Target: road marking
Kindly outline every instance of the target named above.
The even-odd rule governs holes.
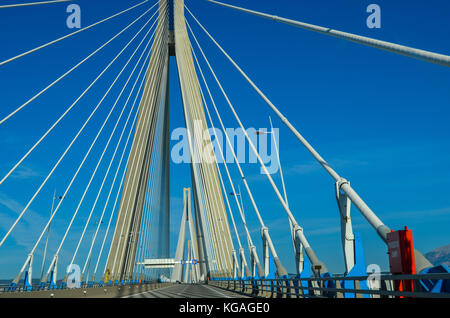
[[[148,293],[153,291],[157,291],[165,289],[172,287],[175,287],[173,286],[168,286],[166,287],[165,287],[157,289],[151,290],[144,292],[139,293],[126,296],[120,297],[123,298],[131,298],[131,297],[139,295]]]
[[[231,297],[226,295],[206,285],[203,285],[203,287],[205,287],[212,291],[216,292],[216,293],[221,295],[226,298],[233,298]]]

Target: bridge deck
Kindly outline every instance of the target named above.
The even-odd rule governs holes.
[[[158,289],[140,293],[124,297],[125,298],[247,298],[249,297],[240,294],[218,288],[210,285],[191,284],[178,284]]]

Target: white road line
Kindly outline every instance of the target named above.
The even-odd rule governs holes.
[[[139,293],[126,296],[120,297],[123,298],[131,298],[131,297],[139,295],[144,294],[155,291],[157,291],[165,289],[172,287],[175,287],[173,286],[168,286],[166,287],[165,287],[157,289],[151,290],[144,292]]]
[[[202,286],[210,290],[215,292],[220,295],[226,298],[233,298],[231,297],[226,295],[214,289],[209,286],[205,285]]]

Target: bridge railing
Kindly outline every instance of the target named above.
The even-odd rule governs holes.
[[[29,292],[44,291],[61,290],[74,289],[68,287],[66,283],[61,282],[56,285],[49,283],[34,284],[30,286],[26,286],[22,284],[17,286],[12,286],[11,284],[5,285],[0,285],[0,293],[10,293]],[[159,286],[163,286],[167,283],[165,283],[154,281],[138,281],[134,282],[111,282],[107,283],[99,282],[84,282],[79,285],[76,289],[87,289],[105,287],[130,286],[149,285],[154,285],[156,290]]]
[[[236,280],[214,280],[209,283],[221,288],[256,297],[269,298],[450,298],[449,285],[450,287],[450,274],[439,274],[405,275],[384,275],[374,278],[369,276],[347,277],[320,277],[292,279],[258,279]],[[398,288],[398,284],[402,284],[403,288]],[[406,290],[410,287],[411,292]]]

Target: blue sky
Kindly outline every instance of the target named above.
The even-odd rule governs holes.
[[[304,136],[341,175],[351,181],[353,187],[385,224],[393,229],[412,228],[415,247],[424,252],[449,243],[450,207],[449,129],[450,73],[446,68],[318,34],[238,12],[198,0],[185,2],[199,20]],[[342,273],[344,268],[340,242],[338,210],[335,202],[333,181],[296,139],[282,124],[202,32],[189,16],[189,21],[246,127],[267,128],[269,114],[280,131],[280,148],[290,206],[315,251],[332,272]],[[449,2],[445,1],[320,1],[228,1],[248,8],[310,23],[445,54],[450,52]],[[118,32],[148,8],[148,4],[136,10],[0,68],[0,118],[5,116]],[[84,65],[0,127],[0,144],[2,156],[0,174],[4,175],[20,157],[79,95],[142,25],[140,21]],[[3,234],[34,192],[122,67],[139,41],[140,36],[53,133],[0,188],[0,227]],[[48,217],[53,191],[62,192],[79,163],[120,90],[115,88],[31,207],[13,234],[1,249],[0,278],[10,278],[17,273]],[[66,4],[0,10],[0,61],[71,32],[66,26]],[[282,261],[291,273],[294,267],[287,219],[269,184],[256,165],[243,164],[245,171]],[[56,218],[49,251],[52,255],[67,223],[76,206],[118,115],[116,110]],[[355,230],[362,235],[367,264],[376,263],[387,269],[386,247],[354,207],[352,215]],[[171,164],[172,251],[175,245],[181,209],[182,187],[191,186],[189,166]],[[81,6],[83,27],[131,6],[140,1],[73,1]],[[184,122],[175,63],[171,60],[171,129],[184,126]],[[96,194],[90,190],[62,255],[64,259],[71,256]],[[238,127],[210,74],[206,71],[208,81],[227,127]],[[366,6],[376,2],[381,8],[382,29],[366,28]],[[259,226],[248,197],[243,195],[245,209],[254,242],[259,245]],[[91,189],[97,190],[108,163],[103,163]],[[118,85],[124,83],[131,69],[127,68]],[[79,263],[83,262],[83,253],[88,247],[86,242],[81,249]],[[239,181],[238,171],[233,167],[232,172],[235,183]],[[98,207],[93,218],[97,221],[102,210]],[[103,192],[100,201],[105,202],[107,191]],[[91,236],[96,227],[91,225],[88,232]],[[104,158],[112,158],[110,149]]]

